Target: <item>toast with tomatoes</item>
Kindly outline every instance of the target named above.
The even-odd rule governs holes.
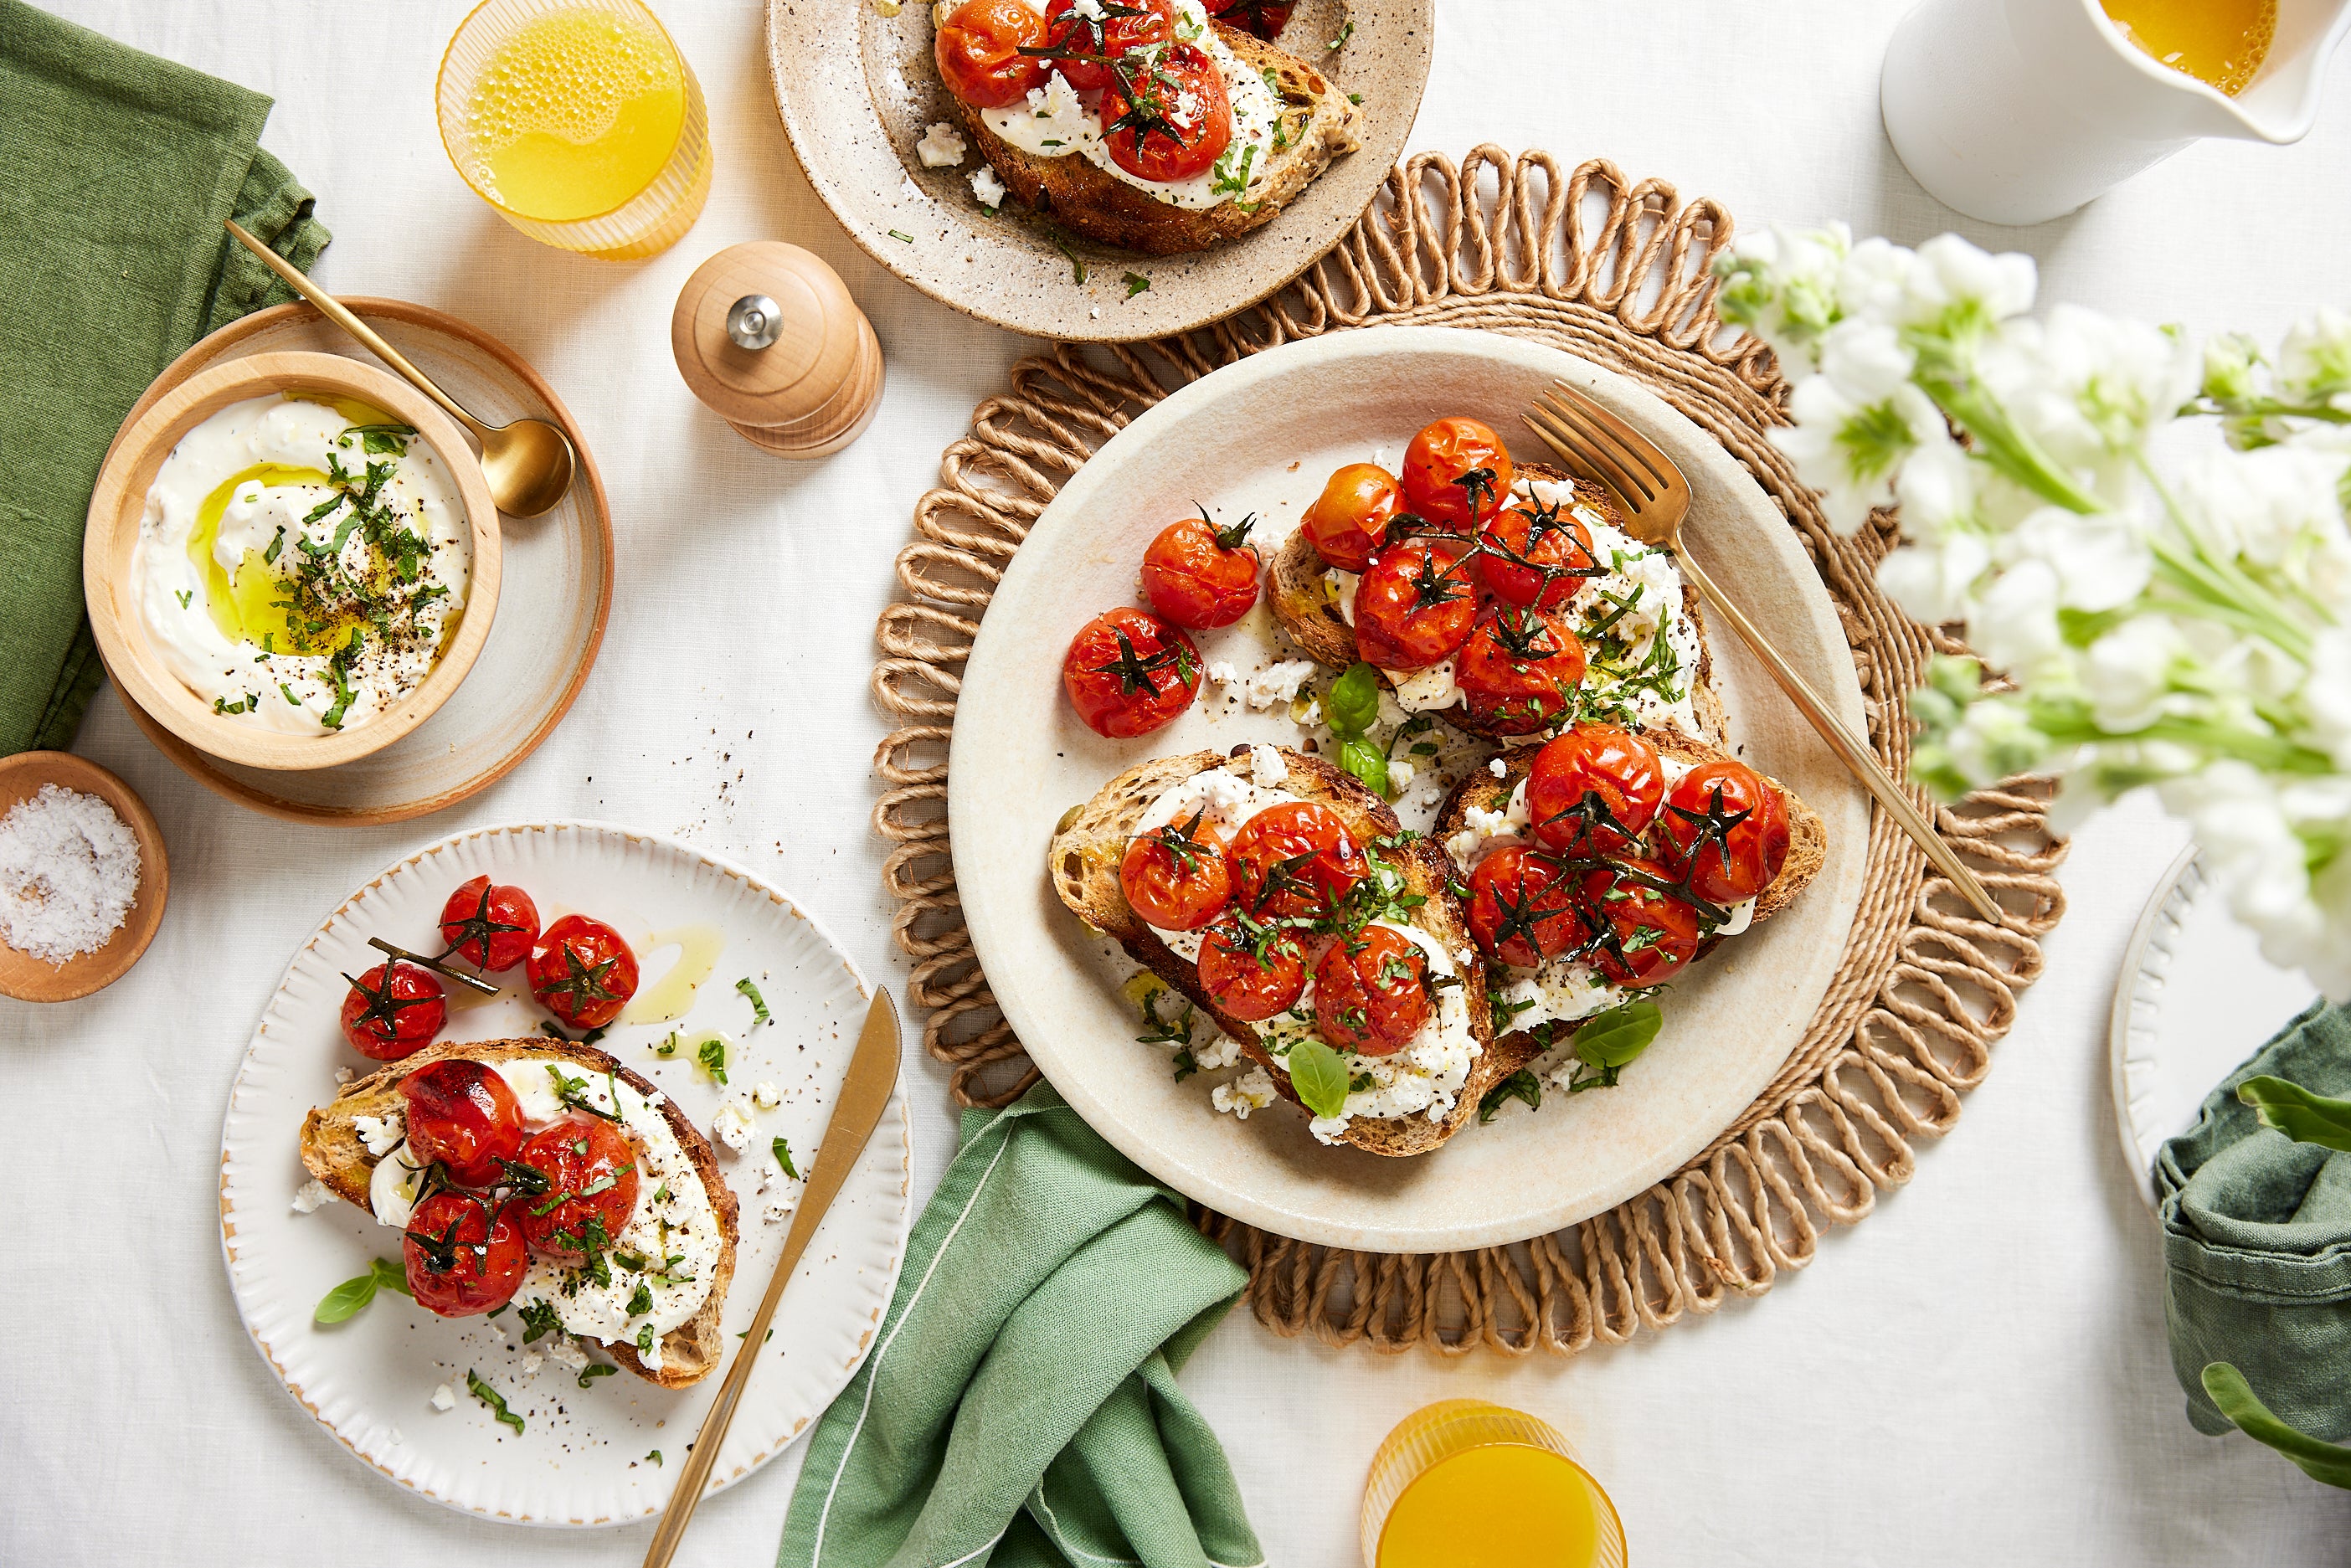
[[[1300,57],[1222,22],[1210,22],[1218,38],[1245,66],[1265,78],[1282,103],[1278,152],[1250,172],[1245,189],[1214,206],[1196,209],[1176,206],[1110,174],[1081,155],[1038,156],[1010,146],[988,130],[981,110],[948,94],[966,132],[1015,199],[1061,228],[1106,245],[1158,256],[1200,251],[1268,224],[1303,192],[1333,161],[1362,147],[1361,114],[1339,86]]]
[[[1757,895],[1750,929],[1789,907],[1813,881],[1825,862],[1827,837],[1823,819],[1792,789],[1769,775],[1758,775],[1780,798],[1788,816],[1791,843],[1778,874]],[[1503,755],[1504,774],[1498,778],[1489,770],[1475,771],[1451,792],[1441,807],[1429,840],[1456,877],[1466,875],[1468,867],[1455,864],[1443,847],[1468,826],[1468,812],[1472,806],[1492,813],[1502,811],[1531,770],[1536,747],[1522,747]],[[1696,765],[1731,758],[1728,751],[1667,727],[1640,732],[1661,757]],[[1551,1046],[1526,1030],[1503,1035],[1497,1052],[1522,1063],[1544,1053]],[[1729,937],[1715,936],[1699,944],[1692,962],[1699,961]]]
[[[540,1037],[435,1044],[348,1082],[329,1104],[308,1112],[300,1134],[300,1155],[307,1170],[338,1197],[371,1215],[371,1180],[378,1157],[369,1153],[358,1132],[357,1117],[405,1114],[400,1083],[409,1073],[440,1060],[460,1058],[486,1064],[520,1058],[551,1058],[571,1061],[599,1077],[611,1073],[644,1096],[659,1094],[657,1087],[607,1053],[584,1044]],[[739,1225],[737,1202],[721,1174],[707,1139],[672,1101],[664,1096],[656,1103],[708,1194],[723,1240],[709,1295],[695,1316],[663,1336],[660,1370],[648,1370],[631,1343],[595,1342],[622,1366],[663,1387],[687,1387],[717,1367],[725,1354],[720,1322],[735,1264]]]
[[[1270,560],[1266,570],[1267,601],[1279,626],[1308,658],[1333,671],[1343,671],[1359,661],[1355,633],[1331,591],[1325,564],[1302,528],[1294,529]],[[1723,706],[1712,683],[1712,664],[1700,599],[1695,589],[1685,582],[1682,604],[1699,637],[1699,658],[1690,680],[1692,704],[1702,739],[1725,734]],[[1625,521],[1614,498],[1599,486],[1546,465],[1530,464],[1518,466],[1518,476],[1573,487],[1578,506],[1588,507],[1621,531]],[[1485,739],[1506,742],[1513,737],[1501,737],[1459,705],[1437,712],[1437,716],[1458,728]],[[1393,682],[1383,673],[1382,687],[1393,689]]]
[[[1335,811],[1360,846],[1387,843],[1374,852],[1402,872],[1407,891],[1423,898],[1413,923],[1468,963],[1462,967],[1470,1029],[1479,1050],[1452,1109],[1438,1122],[1421,1114],[1390,1118],[1353,1117],[1341,1138],[1376,1155],[1407,1156],[1429,1153],[1473,1119],[1485,1093],[1535,1054],[1531,1037],[1506,1050],[1491,1039],[1489,1010],[1483,1003],[1483,967],[1459,905],[1448,889],[1452,868],[1439,844],[1424,838],[1403,839],[1400,822],[1389,806],[1346,773],[1311,755],[1281,749],[1290,776],[1283,788]],[[1051,841],[1048,862],[1056,891],[1072,914],[1118,942],[1126,953],[1216,1022],[1253,1062],[1265,1068],[1283,1098],[1301,1104],[1292,1084],[1252,1025],[1225,1014],[1207,994],[1196,966],[1175,953],[1130,905],[1122,888],[1120,869],[1127,846],[1150,806],[1175,783],[1228,763],[1226,754],[1204,750],[1145,761],[1113,779],[1068,819]]]

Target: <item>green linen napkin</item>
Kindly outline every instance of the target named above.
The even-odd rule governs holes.
[[[960,1150],[914,1229],[893,1299],[874,1350],[814,1431],[784,1528],[778,1568],[1254,1568],[1264,1562],[1222,1448],[1173,1376],[1246,1286],[1247,1274],[1186,1221],[1181,1199],[1144,1175],[1084,1124],[1049,1084],[1040,1082],[1004,1112],[966,1113]]]
[[[2262,1403],[2300,1431],[2331,1440],[2351,1439],[2351,1390],[2344,1376],[2351,1363],[2351,1156],[2262,1127],[2254,1110],[2237,1099],[2238,1085],[2257,1075],[2277,1076],[2324,1096],[2351,1096],[2351,1013],[2321,1001],[2298,1017],[2208,1096],[2195,1127],[2162,1145],[2154,1167],[2166,1248],[2166,1312],[2172,1361],[2194,1426],[2210,1434],[2231,1428],[2200,1381],[2207,1364],[2233,1363]]]
[[[329,236],[311,217],[312,197],[256,141],[272,104],[270,99],[132,49],[12,0],[0,0],[0,754],[68,746],[102,671],[83,612],[80,553],[85,515],[103,455],[131,404],[171,360],[213,328],[292,294],[228,236],[221,222],[231,215],[300,267],[308,268]]]

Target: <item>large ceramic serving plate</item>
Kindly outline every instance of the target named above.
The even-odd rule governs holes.
[[[314,1308],[330,1289],[399,1251],[374,1219],[339,1201],[301,1215],[291,1205],[307,1178],[297,1148],[304,1113],[335,1093],[337,1067],[369,1068],[341,1040],[336,1017],[351,975],[377,962],[366,937],[430,951],[446,894],[477,873],[527,887],[548,922],[567,912],[593,913],[632,938],[697,925],[716,926],[725,945],[681,1019],[617,1026],[600,1045],[651,1081],[705,1129],[722,1096],[685,1051],[664,1061],[651,1051],[671,1030],[716,1028],[734,1039],[726,1066],[735,1085],[772,1082],[782,1094],[742,1156],[718,1146],[718,1162],[743,1210],[737,1265],[722,1324],[729,1337],[747,1329],[789,1223],[763,1218],[758,1179],[780,1134],[803,1162],[814,1154],[867,1009],[868,987],[824,930],[783,894],[737,866],[671,840],[598,823],[559,822],[475,830],[431,844],[372,878],[335,910],[298,950],[260,1021],[233,1088],[224,1126],[220,1192],[223,1241],[233,1291],[257,1348],[295,1400],[355,1457],[400,1484],[444,1504],[496,1519],[547,1525],[618,1525],[656,1513],[725,1373],[682,1391],[664,1390],[622,1372],[581,1385],[573,1371],[523,1340],[514,1318],[442,1321],[391,1291],[338,1326],[314,1323]],[[714,1472],[713,1487],[728,1486],[775,1456],[816,1418],[852,1375],[880,1324],[896,1278],[910,1218],[911,1145],[901,1092],[820,1228],[784,1299]],[[544,1018],[509,977],[509,993],[453,1010],[448,1039],[530,1035]],[[469,1370],[499,1392],[525,1424],[515,1433],[466,1391]],[[639,946],[645,994],[669,969],[679,949]],[[759,1027],[734,981],[749,977],[761,991],[774,1022]],[[431,1403],[444,1384],[458,1402],[444,1413]]]
[[[1839,962],[1864,878],[1868,802],[1741,648],[1718,635],[1711,645],[1734,751],[1797,790],[1826,822],[1827,863],[1794,908],[1697,965],[1666,998],[1667,1030],[1615,1089],[1516,1107],[1424,1156],[1396,1160],[1314,1143],[1302,1114],[1282,1103],[1242,1124],[1214,1111],[1199,1080],[1173,1081],[1165,1050],[1135,1043],[1136,1021],[1089,933],[1061,907],[1046,877],[1044,852],[1059,816],[1126,767],[1155,755],[1254,740],[1296,744],[1301,734],[1284,714],[1204,699],[1167,729],[1135,742],[1107,741],[1086,729],[1060,695],[1060,661],[1073,632],[1100,610],[1135,600],[1138,560],[1150,538],[1202,501],[1228,521],[1254,509],[1277,540],[1341,462],[1398,458],[1411,433],[1435,416],[1472,413],[1510,434],[1531,396],[1557,378],[1570,381],[1646,431],[1687,474],[1697,498],[1685,538],[1857,730],[1864,721],[1853,665],[1830,601],[1787,524],[1744,470],[1703,433],[1630,382],[1553,349],[1494,334],[1395,327],[1333,335],[1268,351],[1193,383],[1144,413],[1083,466],[1046,511],[1014,559],[987,612],[957,701],[948,808],[957,885],[979,958],[1006,1016],[1045,1073],[1094,1126],[1154,1175],[1217,1209],[1284,1235],[1349,1248],[1407,1252],[1490,1245],[1530,1237],[1604,1210],[1671,1172],[1707,1145],[1769,1083],[1802,1035]],[[1205,658],[1263,661],[1241,643],[1264,637],[1262,605],[1242,626],[1203,637]]]
[[[955,308],[1019,332],[1067,340],[1136,340],[1190,329],[1232,314],[1278,290],[1336,246],[1364,210],[1401,154],[1426,82],[1434,41],[1434,0],[1301,0],[1277,42],[1361,97],[1363,147],[1333,162],[1298,199],[1263,227],[1201,253],[1153,258],[1066,237],[1008,207],[994,217],[977,204],[966,178],[981,162],[972,152],[958,169],[925,168],[914,148],[930,123],[955,118],[933,60],[932,9],[925,0],[767,0],[768,67],[781,120],[810,183],[856,242],[888,270]]]

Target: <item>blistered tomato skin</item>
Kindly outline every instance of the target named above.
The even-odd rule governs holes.
[[[1446,418],[1422,428],[1408,444],[1400,479],[1406,508],[1429,521],[1468,532],[1495,517],[1508,500],[1516,474],[1510,456],[1496,431],[1480,422],[1465,418]]]
[[[1583,873],[1578,891],[1597,931],[1604,923],[1613,940],[1604,940],[1593,950],[1593,962],[1606,978],[1620,986],[1637,988],[1659,985],[1677,976],[1694,956],[1699,939],[1698,913],[1692,904],[1654,884],[1674,882],[1670,869],[1657,862],[1635,859]]]
[[[522,1146],[524,1121],[513,1091],[498,1072],[474,1061],[453,1059],[433,1062],[408,1074],[400,1084],[406,1109],[406,1134],[412,1162],[422,1165],[441,1163],[455,1181],[465,1186],[488,1186],[501,1178],[500,1158],[511,1159]]]
[[[1667,847],[1667,862],[1700,897],[1719,905],[1734,904],[1759,894],[1782,871],[1791,845],[1791,830],[1784,803],[1779,794],[1749,768],[1730,758],[1703,763],[1675,783],[1657,822]]]
[[[1474,939],[1485,954],[1509,966],[1533,969],[1548,959],[1579,947],[1587,932],[1579,911],[1576,883],[1555,862],[1522,845],[1507,845],[1483,858],[1470,873],[1468,920]]]
[[[1050,62],[1021,53],[1024,47],[1042,47],[1047,42],[1047,20],[1020,0],[962,0],[935,35],[935,57],[944,81],[957,99],[975,107],[1006,107],[1023,101],[1029,89],[1042,85],[1050,70]]]
[[[1336,1050],[1369,1056],[1391,1055],[1407,1045],[1430,1017],[1426,956],[1417,945],[1390,927],[1368,924],[1352,937],[1341,936],[1326,950],[1315,971],[1317,1029],[1322,1039]]]
[[[1272,42],[1287,24],[1294,8],[1290,0],[1206,0],[1206,9],[1212,17],[1267,42]]]
[[[1256,812],[1240,828],[1228,852],[1241,904],[1254,918],[1327,919],[1336,914],[1358,882],[1368,873],[1365,857],[1336,813],[1316,802],[1286,801]]]
[[[1208,926],[1197,959],[1197,974],[1204,992],[1228,1016],[1245,1022],[1261,1021],[1289,1010],[1301,996],[1307,981],[1306,953],[1295,932],[1282,927],[1264,936],[1262,956],[1252,945],[1251,933],[1244,927],[1237,911],[1229,911]]]
[[[1121,607],[1103,612],[1079,631],[1064,657],[1063,689],[1080,717],[1096,733],[1111,738],[1133,738],[1165,727],[1190,706],[1196,695],[1204,669],[1196,646],[1183,630],[1141,610]]]
[[[1574,857],[1617,854],[1631,847],[1654,820],[1665,797],[1664,768],[1654,747],[1639,735],[1611,725],[1580,725],[1545,744],[1532,763],[1525,789],[1533,837],[1546,850]]]
[[[601,921],[577,915],[560,918],[546,929],[528,963],[528,977],[534,998],[561,1022],[576,1029],[590,1029],[607,1026],[618,1017],[638,988],[640,975],[636,958],[625,939],[611,926]]]
[[[439,978],[422,967],[394,959],[355,977],[345,976],[351,987],[340,1009],[340,1024],[347,1041],[360,1053],[377,1061],[400,1061],[430,1044],[446,1022],[447,1010],[444,989]]]
[[[511,1301],[527,1270],[527,1250],[515,1218],[520,1209],[518,1201],[510,1201],[493,1215],[486,1201],[473,1195],[444,1190],[426,1197],[411,1215],[402,1243],[405,1279],[416,1301],[444,1317],[469,1317],[492,1312]]]
[[[1238,622],[1254,605],[1259,598],[1260,559],[1256,549],[1245,542],[1255,522],[1254,515],[1228,528],[1220,528],[1204,516],[1182,520],[1163,530],[1145,550],[1140,576],[1145,597],[1160,616],[1178,626],[1193,630],[1214,629]]]
[[[1435,666],[1454,654],[1468,638],[1479,611],[1475,584],[1467,568],[1427,541],[1409,538],[1381,552],[1360,580],[1355,600],[1355,633],[1360,657],[1384,670],[1416,671]]]
[[[439,956],[471,966],[484,973],[500,973],[527,961],[539,935],[540,922],[534,902],[524,889],[511,884],[493,884],[486,874],[476,876],[461,884],[445,902],[439,925],[445,951]]]
[[[534,1191],[517,1191],[518,1224],[530,1250],[567,1265],[584,1264],[591,1252],[602,1250],[633,1216],[640,1189],[639,1155],[612,1123],[595,1118],[574,1118],[557,1123],[534,1135],[523,1147],[514,1164],[533,1173]]]
[[[1099,110],[1104,129],[1103,148],[1115,164],[1138,178],[1156,183],[1190,179],[1209,170],[1231,142],[1234,118],[1223,76],[1208,54],[1190,43],[1177,42],[1164,47],[1151,64],[1117,67],[1101,96]]]
[[[1149,925],[1162,930],[1189,931],[1204,926],[1232,902],[1234,883],[1221,831],[1196,813],[1190,821],[1172,822],[1132,839],[1123,857],[1120,875],[1122,890],[1130,905]]]
[[[1580,592],[1584,582],[1600,570],[1586,526],[1557,506],[1546,507],[1529,499],[1505,508],[1479,535],[1481,549],[1475,565],[1487,593],[1508,604],[1552,610],[1562,606]]]
[[[1507,604],[1487,611],[1457,656],[1456,677],[1469,714],[1499,735],[1530,735],[1551,727],[1567,713],[1587,669],[1584,649],[1563,616]]]
[[[1358,574],[1366,570],[1376,553],[1386,544],[1390,521],[1398,510],[1401,493],[1395,476],[1374,464],[1356,462],[1335,470],[1301,520],[1304,535],[1326,566]]]
[[[1171,0],[1122,0],[1118,6],[1090,5],[1095,15],[1075,14],[1079,0],[1049,0],[1044,15],[1050,47],[1068,54],[1049,63],[1080,92],[1099,91],[1112,79],[1112,63],[1136,47],[1165,42],[1174,35],[1175,18]],[[1112,14],[1118,9],[1138,12],[1132,16]]]

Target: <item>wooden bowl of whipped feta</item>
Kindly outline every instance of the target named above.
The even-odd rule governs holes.
[[[287,351],[244,357],[201,371],[160,399],[119,434],[101,468],[88,517],[83,568],[89,622],[107,666],[129,700],[187,743],[225,761],[273,770],[332,768],[383,747],[422,725],[461,684],[491,631],[500,580],[499,518],[475,457],[456,424],[423,394],[382,370],[340,355]]]

